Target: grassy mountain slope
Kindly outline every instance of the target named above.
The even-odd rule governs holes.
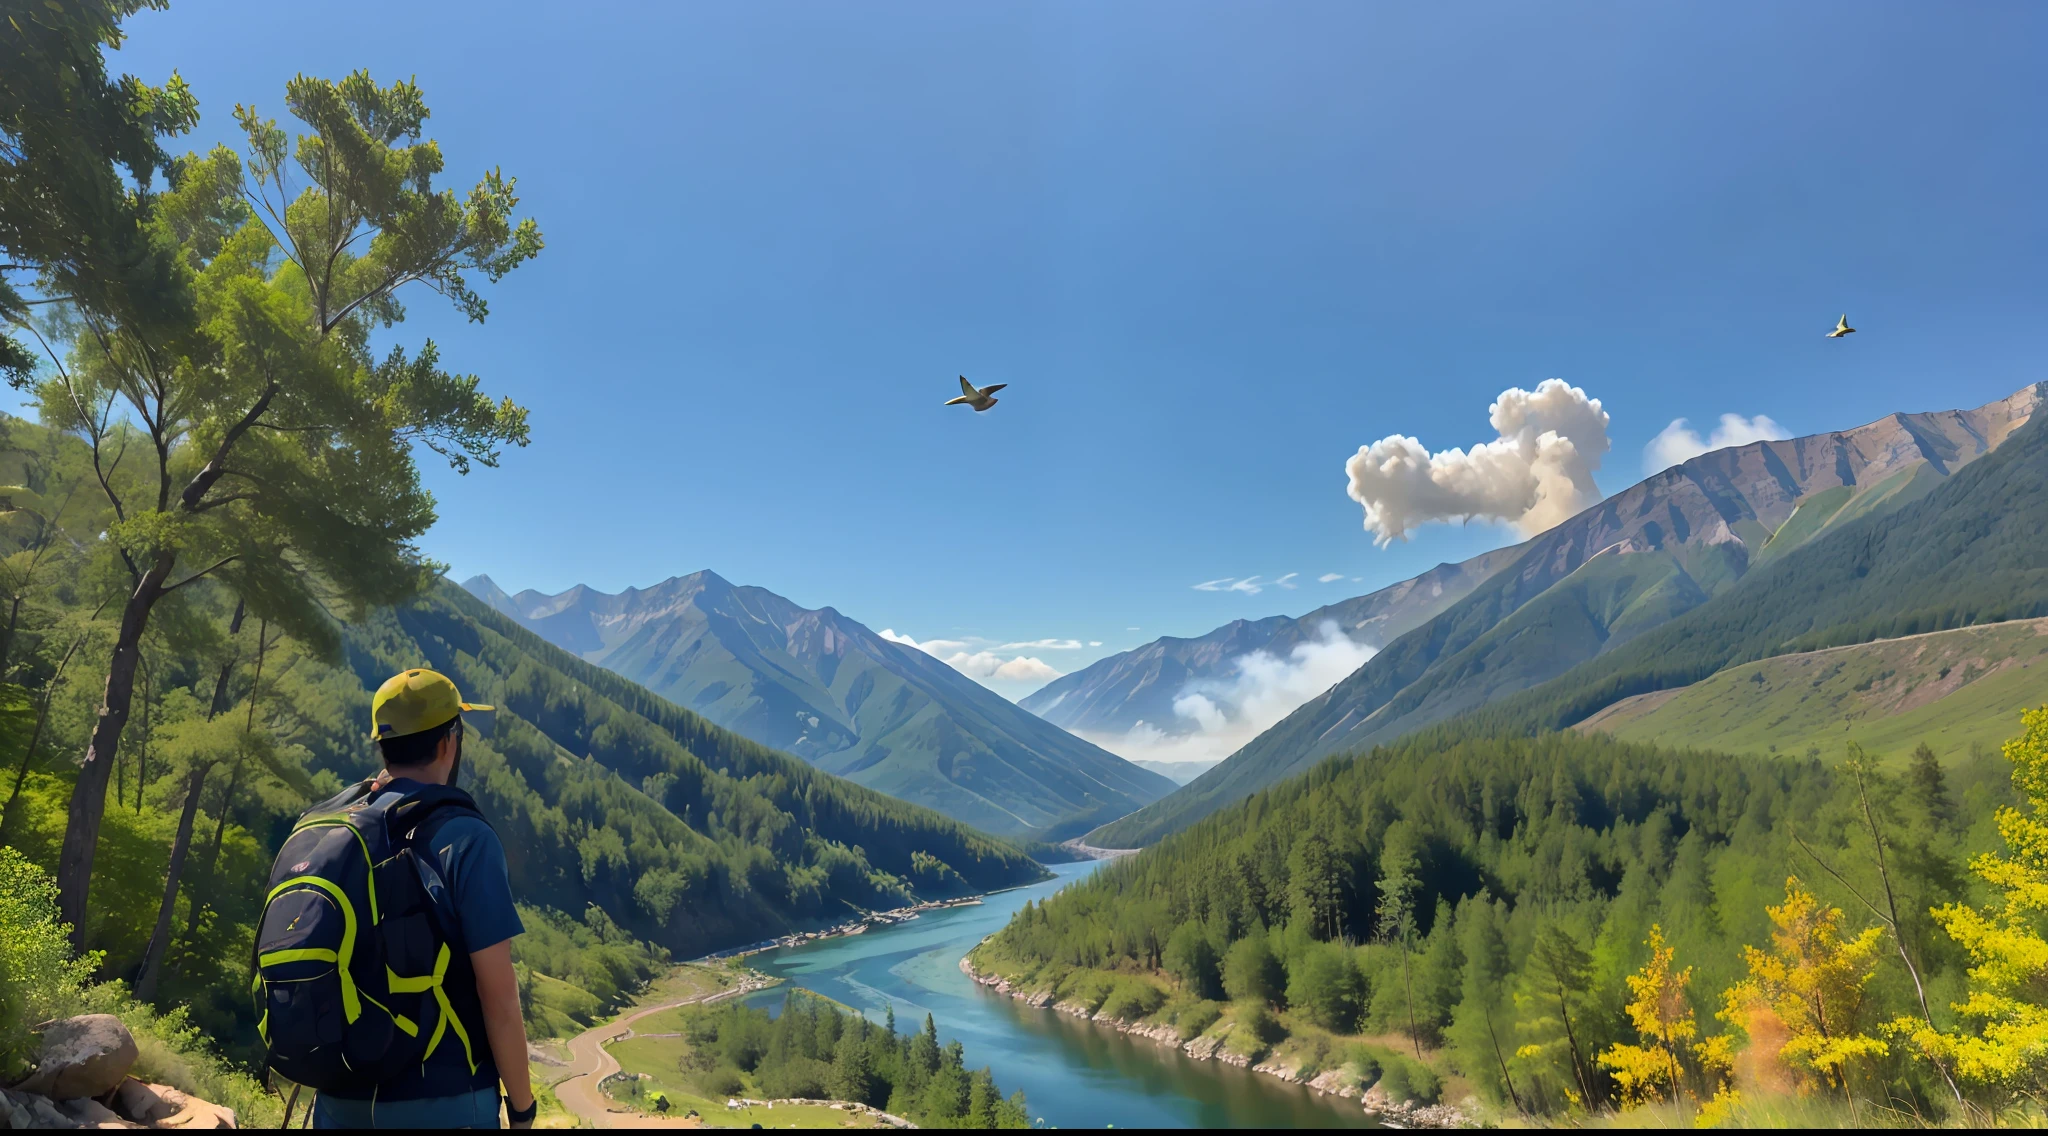
[[[1500,702],[1473,717],[1475,729],[1553,729],[1571,726],[1626,697],[1689,685],[1727,667],[1772,656],[1952,628],[2048,615],[2048,534],[2036,520],[2048,506],[2048,426],[2038,421],[2017,432],[2001,448],[1893,513],[1864,516],[1759,569],[1724,596],[1556,680]]]
[[[1520,558],[1440,615],[1395,641],[1352,675],[1302,707],[1176,794],[1089,835],[1090,844],[1120,848],[1142,845],[1335,752],[1369,746],[1457,716],[1519,699],[1532,688],[1575,682],[1621,655],[1639,659],[1665,652],[1695,612],[1742,610],[1718,597],[1753,596],[1758,576],[1778,580],[1789,563],[1817,564],[1808,551],[1897,520],[1936,499],[1953,500],[1982,481],[1970,475],[2024,436],[2045,387],[2034,386],[1975,411],[1893,416],[1854,431],[1718,450],[1664,471],[1521,546]],[[1567,726],[1618,697],[1659,686],[1616,692],[1568,717],[1533,715],[1501,720],[1506,728]],[[1859,592],[1865,613],[1881,612],[1889,597]],[[1722,659],[1662,685],[1696,681],[1728,661]]]
[[[496,729],[467,759],[465,779],[505,840],[516,893],[523,901],[575,912],[594,902],[628,931],[684,955],[747,943],[796,927],[910,901],[1015,885],[1042,877],[1042,870],[1017,848],[934,813],[838,779],[727,731],[616,676],[559,650],[449,584],[409,608],[377,613],[348,632],[349,672],[309,670],[327,694],[339,734],[367,718],[367,691],[396,670],[424,664],[452,675],[471,699],[497,704]],[[371,763],[366,743],[325,757],[342,775],[357,775]]]
[[[1942,756],[1994,750],[2012,732],[2015,709],[2048,702],[2048,620],[2021,620],[1773,657],[1729,668],[1695,684],[1620,700],[1576,725],[1578,731],[1606,733],[1621,739],[1754,755],[1837,754],[1851,740],[1878,757],[1901,758],[1924,741]]]
[[[1063,839],[1158,798],[1173,789],[1173,782],[1129,763],[1023,710],[925,653],[891,642],[830,608],[807,610],[765,589],[733,586],[712,572],[700,572],[613,596],[580,587],[551,598],[527,591],[511,597],[483,576],[466,585],[497,609],[548,640],[746,737],[797,755],[830,772],[1000,835],[1046,840]]]

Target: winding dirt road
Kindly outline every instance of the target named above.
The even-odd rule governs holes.
[[[684,1005],[708,1003],[739,996],[764,987],[766,983],[751,979],[724,990],[643,1008],[624,1017],[586,1031],[569,1040],[571,1076],[557,1084],[554,1091],[566,1109],[597,1127],[696,1127],[680,1118],[646,1116],[631,1112],[610,1112],[599,1084],[606,1077],[620,1070],[619,1062],[605,1049],[605,1044],[631,1033],[633,1024],[644,1017]]]

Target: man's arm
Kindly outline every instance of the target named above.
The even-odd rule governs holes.
[[[470,954],[491,1052],[504,1086],[507,1102],[512,1110],[524,1110],[535,1101],[530,1079],[527,1043],[509,939]]]

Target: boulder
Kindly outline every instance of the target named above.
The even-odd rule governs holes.
[[[21,1091],[63,1100],[103,1096],[121,1084],[138,1056],[136,1042],[126,1026],[114,1015],[93,1013],[55,1022],[44,1029],[35,1073],[15,1087]]]
[[[173,1111],[168,1115],[151,1122],[151,1127],[196,1130],[214,1130],[233,1129],[237,1127],[234,1110],[201,1099],[164,1085],[150,1085],[150,1089]]]
[[[116,1111],[129,1120],[144,1123],[150,1123],[167,1118],[178,1110],[161,1095],[166,1087],[147,1084],[129,1076],[116,1090],[112,1104]]]
[[[105,1128],[141,1128],[146,1126],[125,1121],[112,1110],[96,1101],[85,1098],[58,1101],[55,1107],[80,1127]]]

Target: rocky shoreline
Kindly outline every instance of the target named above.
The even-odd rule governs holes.
[[[1055,1002],[1050,991],[1027,992],[1014,988],[1006,978],[978,973],[967,956],[959,960],[959,969],[977,984],[1031,1006],[1049,1009],[1085,1019],[1176,1049],[1197,1060],[1215,1060],[1305,1086],[1322,1094],[1358,1100],[1365,1112],[1387,1127],[1444,1129],[1478,1127],[1477,1123],[1458,1107],[1446,1104],[1420,1106],[1407,1102],[1391,1101],[1377,1083],[1362,1092],[1356,1085],[1347,1083],[1340,1070],[1327,1070],[1310,1079],[1301,1077],[1298,1070],[1270,1060],[1256,1064],[1225,1049],[1223,1035],[1206,1035],[1182,1042],[1175,1026],[1142,1024],[1095,1014],[1075,1002]]]
[[[983,904],[982,895],[972,895],[950,899],[927,901],[893,910],[866,913],[859,918],[818,930],[794,933],[732,949],[711,953],[692,961],[703,962],[744,958],[753,954],[780,948],[793,947],[830,938],[861,934],[874,927],[894,925],[912,920],[927,912],[955,907]]]

